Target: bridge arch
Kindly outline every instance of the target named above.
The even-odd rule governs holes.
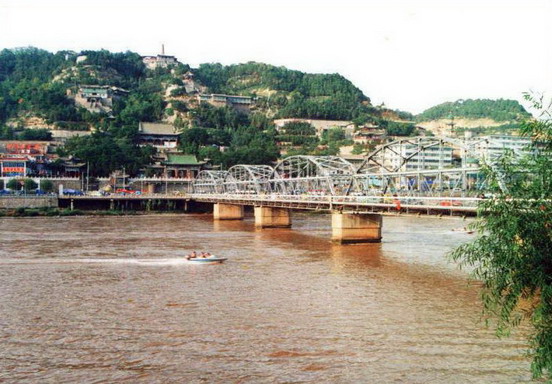
[[[288,157],[282,160],[275,166],[273,175],[270,181],[271,191],[276,193],[285,194],[309,194],[332,195],[344,194],[349,187],[352,181],[355,170],[353,165],[342,158],[335,156],[310,156],[299,155]]]
[[[398,172],[406,168],[413,169],[442,168],[446,165],[453,156],[448,157],[449,152],[452,155],[453,150],[461,151],[463,155],[473,154],[473,144],[470,145],[467,141],[460,139],[444,137],[428,137],[421,136],[417,137],[410,137],[396,140],[377,147],[375,150],[368,154],[358,169],[357,173],[371,173],[383,171],[390,172]],[[461,156],[462,164],[467,160],[466,156]]]
[[[225,192],[224,187],[224,181],[229,171],[202,170],[197,176],[193,183],[193,189],[194,193],[211,194],[219,194]]]
[[[225,192],[230,193],[250,193],[259,194],[269,192],[269,180],[272,176],[274,172],[273,168],[267,165],[235,165],[228,170],[224,183]]]
[[[379,195],[387,193],[399,193],[403,195],[413,194],[438,195],[448,194],[465,196],[479,194],[486,187],[486,181],[483,176],[480,167],[483,162],[493,167],[494,158],[484,158],[485,149],[497,145],[487,138],[466,140],[446,137],[409,137],[381,145],[368,155],[358,169],[355,178],[351,192],[366,195]]]

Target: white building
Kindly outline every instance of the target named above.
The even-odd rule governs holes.
[[[528,154],[530,151],[529,146],[530,148],[532,142],[530,138],[510,135],[489,135],[491,136],[480,137],[473,140],[477,142],[477,148],[480,152],[483,158],[492,160],[499,157],[508,151],[512,151],[516,154],[521,155]]]
[[[388,152],[389,155],[387,159],[384,159],[385,165],[393,169],[395,169],[400,166],[403,159],[407,158],[406,167],[402,169],[403,171],[414,170],[424,170],[442,168],[448,168],[452,166],[453,160],[453,148],[448,146],[433,146],[425,148],[422,152],[419,152],[419,146],[414,144],[404,143],[403,144],[394,146],[393,151]]]
[[[164,45],[162,45],[162,50],[160,55],[154,56],[143,56],[142,59],[143,62],[148,69],[165,68],[169,67],[169,66],[178,64],[178,61],[175,56],[165,55]]]

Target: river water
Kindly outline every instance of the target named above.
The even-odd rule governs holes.
[[[328,215],[293,214],[293,228],[256,230],[251,217],[241,222],[213,222],[209,215],[0,219],[0,382],[171,383],[530,383],[529,362],[523,355],[526,346],[520,333],[500,340],[479,321],[480,309],[478,287],[468,284],[466,274],[447,262],[445,252],[474,236],[451,230],[466,225],[459,219],[385,217],[382,244],[338,246],[330,243],[330,220]],[[206,250],[229,259],[226,264],[205,266],[181,263],[181,255],[193,250]]]

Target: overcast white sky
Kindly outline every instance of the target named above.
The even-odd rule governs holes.
[[[520,100],[523,90],[552,91],[552,0],[404,1],[387,0],[359,1],[346,0],[334,1],[283,0],[275,1],[218,0],[188,1],[152,0],[148,1],[62,0],[0,0],[0,48],[34,46],[52,51],[67,49],[76,50],[104,48],[113,51],[132,50],[144,55],[159,53],[161,42],[165,43],[166,53],[177,56],[180,61],[195,66],[204,62],[219,62],[226,64],[254,61],[264,62],[309,72],[338,72],[349,79],[377,104],[384,102],[387,106],[417,113],[433,105],[462,98],[512,98]]]

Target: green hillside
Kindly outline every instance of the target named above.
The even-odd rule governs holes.
[[[349,81],[339,74],[310,74],[259,63],[250,63],[225,66],[218,64],[202,64],[196,69],[180,63],[169,68],[147,69],[138,54],[133,52],[113,53],[105,50],[76,52],[66,51],[54,53],[32,47],[0,50],[0,139],[18,139],[35,135],[26,127],[51,129],[94,130],[93,136],[68,140],[63,155],[74,155],[90,162],[93,174],[103,175],[124,165],[129,172],[137,172],[148,160],[152,150],[135,145],[139,121],[170,121],[182,131],[182,150],[197,155],[200,159],[209,158],[213,163],[228,166],[238,163],[266,163],[276,160],[279,155],[276,131],[271,120],[280,117],[313,118],[339,120],[353,120],[358,123],[371,122],[385,124],[381,111],[371,106],[369,98]],[[77,105],[74,98],[80,85],[113,85],[129,92],[125,96],[115,99],[109,111],[91,111]],[[250,114],[242,113],[231,107],[215,107],[205,103],[199,104],[196,95],[198,91],[204,93],[224,93],[255,97],[255,105]],[[186,74],[192,70],[195,91],[187,92],[185,88]],[[320,141],[312,144],[305,152],[314,152],[319,144],[326,145]],[[331,149],[332,153],[340,150],[335,142]],[[85,61],[76,59],[86,55]],[[218,147],[227,147],[223,153]],[[49,136],[40,130],[40,135]]]
[[[497,122],[514,122],[531,116],[520,103],[514,100],[504,99],[493,100],[489,99],[467,99],[465,100],[458,100],[454,102],[446,102],[430,108],[415,117],[417,121],[425,121],[452,118],[466,118],[470,119],[487,118],[491,119]]]
[[[277,143],[287,142],[293,152],[311,154],[337,154],[342,145],[351,145],[351,140],[343,138],[343,132],[334,132],[326,137],[293,134],[293,127],[287,127],[284,134],[277,133],[272,121],[276,118],[296,118],[349,120],[359,125],[371,123],[387,130],[388,135],[416,135],[411,114],[372,106],[368,97],[348,80],[339,74],[313,74],[255,62],[225,66],[217,63],[201,64],[197,69],[180,63],[167,68],[147,69],[138,53],[130,52],[113,53],[105,50],[76,52],[62,51],[55,53],[32,47],[0,50],[0,139],[47,138],[51,129],[95,131],[91,136],[68,140],[62,154],[76,156],[90,162],[94,174],[103,175],[124,165],[129,172],[136,172],[149,161],[153,148],[136,146],[139,121],[169,121],[182,131],[180,150],[225,166],[241,163],[268,163],[277,159],[280,153]],[[461,100],[432,107],[415,118],[420,121],[450,118],[491,118],[507,128],[529,115],[520,104],[512,100]],[[78,106],[76,95],[81,85],[108,85],[119,89],[125,96],[114,98],[110,109],[95,111]],[[255,101],[250,113],[243,113],[230,106],[218,107],[198,102],[197,92],[252,96]]]
[[[248,62],[250,63],[225,66],[218,64],[202,64],[195,72],[197,78],[213,92],[218,93],[249,95],[257,97],[259,105],[267,110],[276,110],[275,117],[295,117],[340,120],[349,120],[375,113],[375,109],[370,106],[370,99],[349,81],[339,74],[309,74],[294,70],[260,63]]]

